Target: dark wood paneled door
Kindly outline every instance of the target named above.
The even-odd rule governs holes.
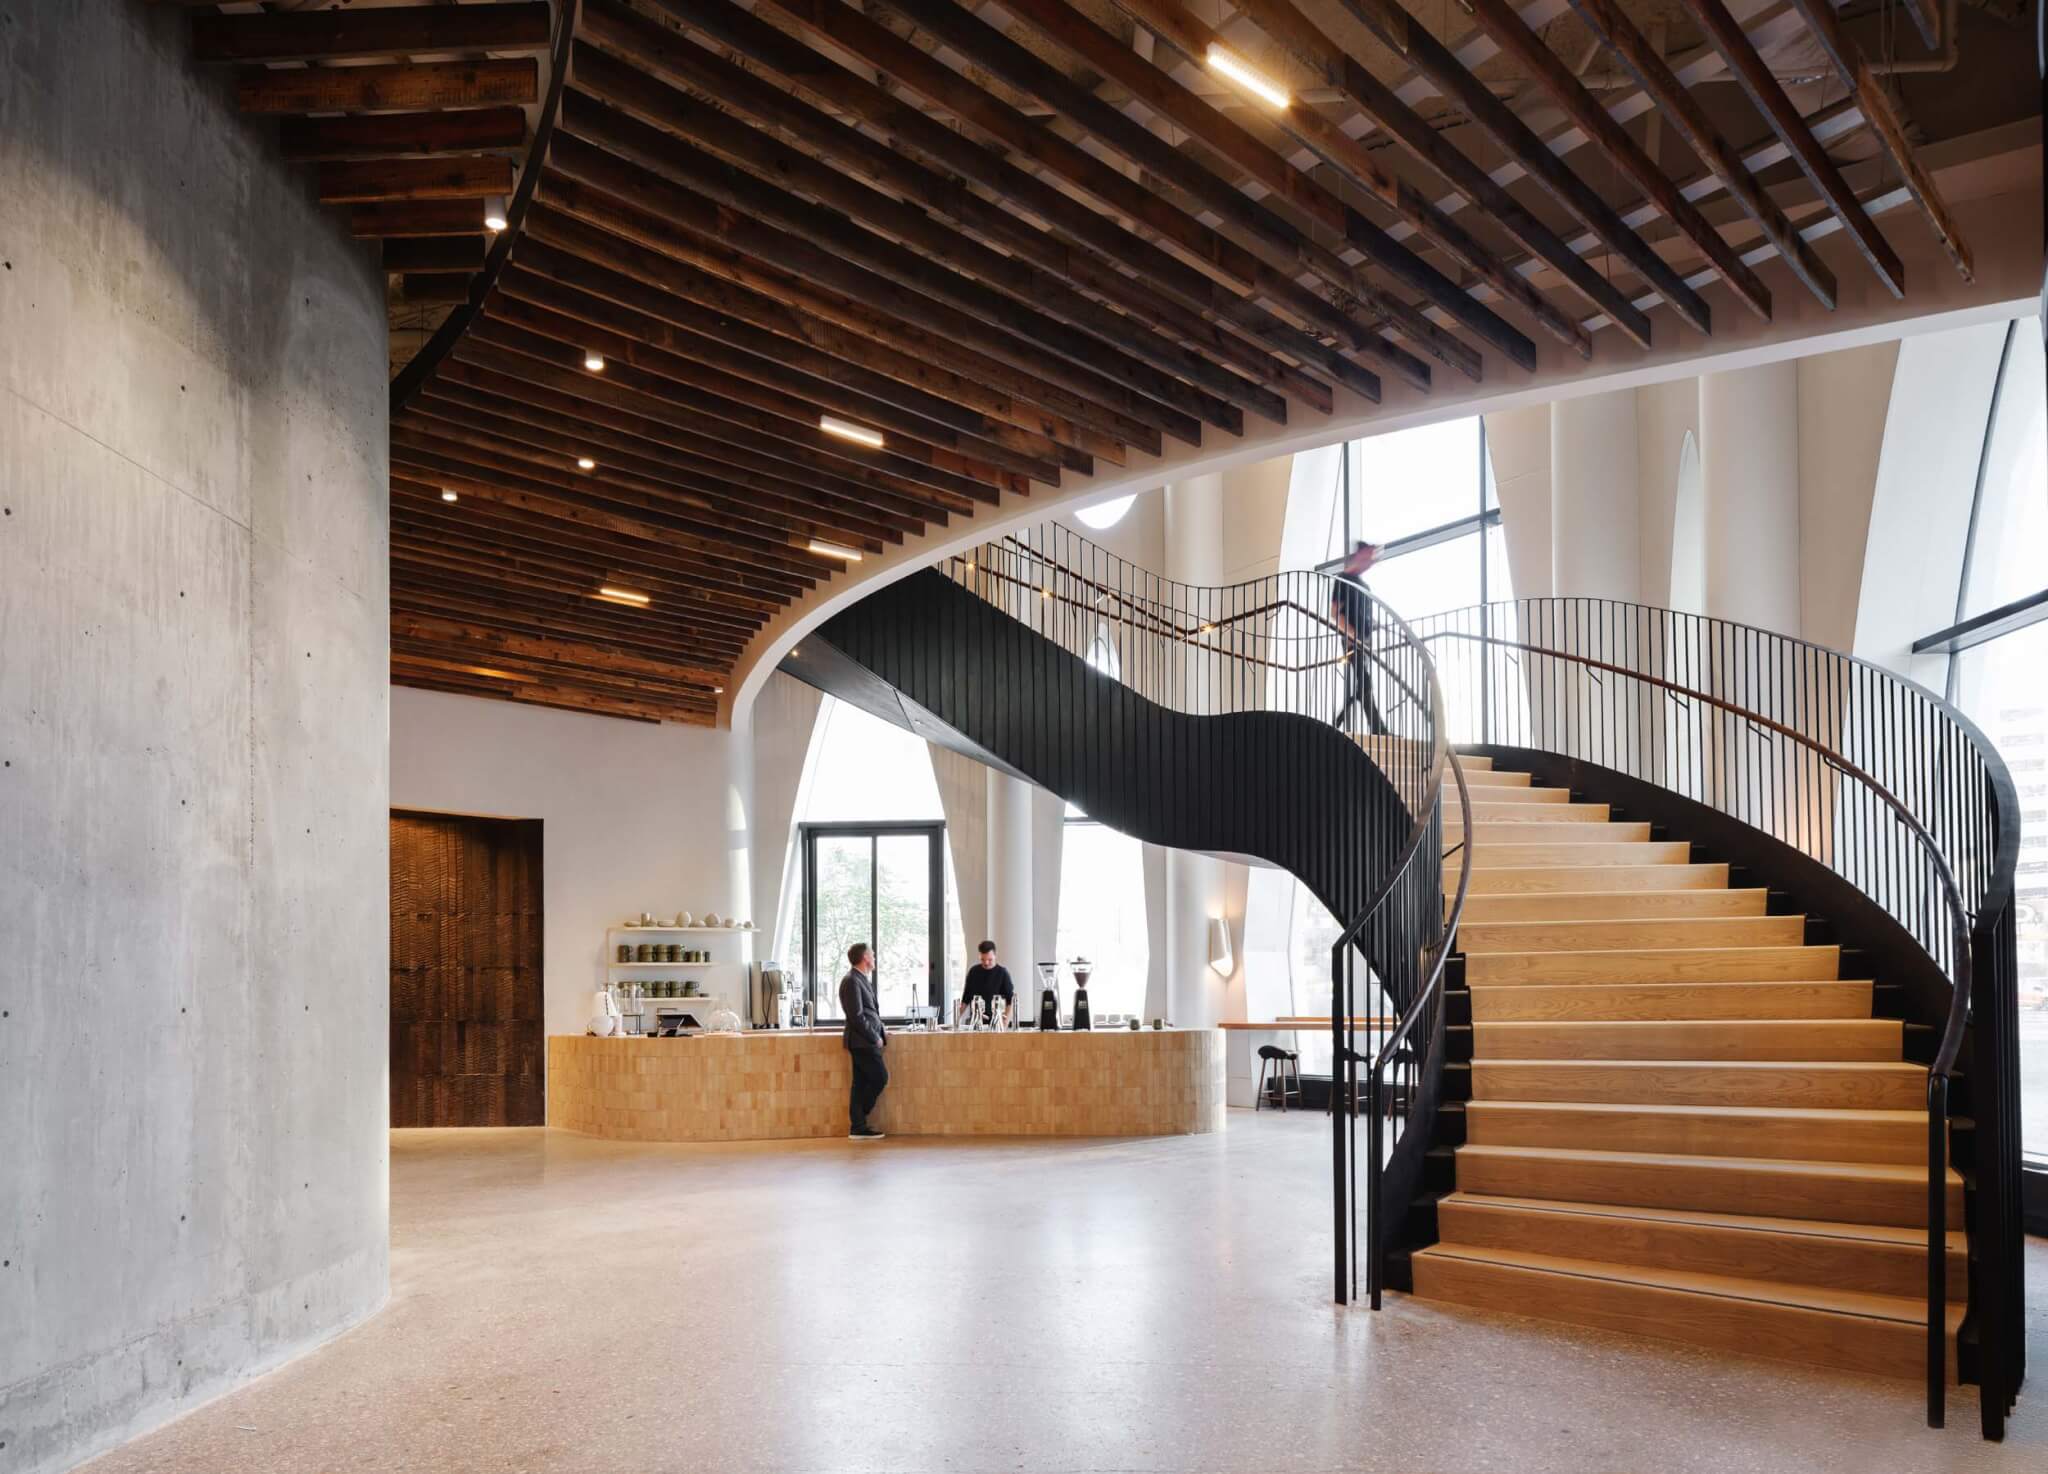
[[[393,810],[391,821],[391,1126],[512,1126],[545,1124],[544,1067],[542,825],[538,820],[484,819]]]

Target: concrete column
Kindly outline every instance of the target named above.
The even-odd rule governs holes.
[[[1706,613],[1795,636],[1800,630],[1800,448],[1797,362],[1789,360],[1737,371],[1703,376],[1700,381],[1701,452],[1704,510]]]
[[[1632,389],[1556,401],[1550,407],[1552,590],[1556,595],[1598,597],[1632,601],[1639,596],[1638,499],[1636,399]]]

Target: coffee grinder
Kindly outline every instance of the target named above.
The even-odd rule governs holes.
[[[1038,1025],[1040,1031],[1057,1031],[1059,1027],[1058,963],[1054,961],[1036,963],[1042,986]]]
[[[1074,958],[1068,964],[1076,984],[1072,1013],[1072,1028],[1077,1031],[1092,1030],[1087,984],[1092,973],[1092,962],[1084,958]]]

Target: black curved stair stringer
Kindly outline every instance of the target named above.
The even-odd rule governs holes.
[[[1412,818],[1392,783],[1350,737],[1310,717],[1261,710],[1195,717],[1149,700],[936,571],[926,570],[887,585],[819,627],[781,669],[918,734],[1048,789],[1114,829],[1164,847],[1256,858],[1291,872],[1337,917],[1355,916],[1389,875],[1412,831]]]

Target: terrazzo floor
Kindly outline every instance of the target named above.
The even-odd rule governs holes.
[[[1998,1446],[1977,1438],[1975,1390],[1951,1392],[1947,1431],[1924,1428],[1917,1387],[1391,1298],[1380,1315],[1331,1305],[1327,1125],[1320,1115],[1233,1112],[1222,1135],[1121,1142],[892,1141],[700,1146],[620,1145],[544,1130],[393,1133],[392,1294],[387,1310],[321,1349],[85,1466],[93,1474],[299,1474],[299,1470],[907,1474],[1078,1474],[1082,1471],[1291,1474],[1295,1471],[1831,1471],[2044,1470],[2048,1455],[2048,1243],[2029,1241],[2035,1383]]]

